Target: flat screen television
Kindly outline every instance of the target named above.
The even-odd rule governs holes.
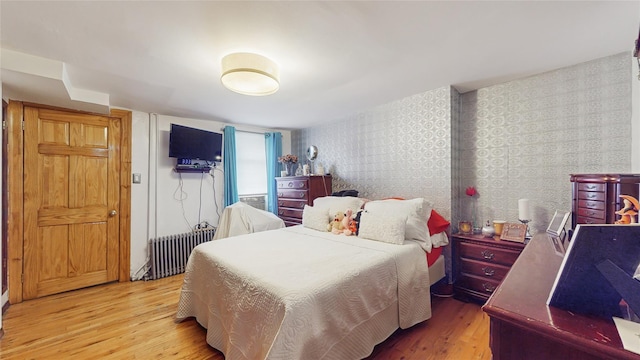
[[[169,147],[169,157],[181,159],[200,160],[211,162],[217,161],[218,162],[222,160],[222,134],[175,124],[171,124]]]

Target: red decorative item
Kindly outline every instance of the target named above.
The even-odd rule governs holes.
[[[480,231],[479,227],[476,223],[476,202],[474,198],[478,193],[475,187],[474,186],[470,186],[466,188],[465,193],[468,196],[472,198],[472,204],[471,223],[471,227],[480,234]]]
[[[466,195],[472,197],[476,195],[477,194],[477,190],[472,186],[468,187],[467,186],[466,192],[465,190]]]

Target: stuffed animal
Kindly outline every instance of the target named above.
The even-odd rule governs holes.
[[[349,236],[356,233],[352,229],[354,228],[353,224],[354,220],[352,216],[353,212],[351,209],[348,209],[344,212],[340,212],[336,213],[332,221],[328,226],[327,229],[334,234],[341,234]]]
[[[342,233],[344,229],[343,220],[345,216],[344,212],[339,211],[335,214],[333,219],[330,224],[328,224],[327,229],[330,233],[331,232],[335,234],[338,234]]]
[[[344,228],[342,233],[347,236],[355,234],[355,231],[352,231],[352,224],[354,221],[353,216],[352,218],[353,212],[351,209],[347,209],[344,215],[345,215],[342,221],[343,223],[343,228]]]

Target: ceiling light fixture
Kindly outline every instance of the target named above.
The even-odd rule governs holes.
[[[222,70],[221,81],[224,86],[230,90],[242,94],[256,96],[261,96],[273,94],[279,89],[279,71],[277,65],[269,59],[261,55],[250,53],[234,53],[226,55],[222,59]]]

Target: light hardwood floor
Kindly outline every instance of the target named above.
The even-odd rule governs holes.
[[[171,277],[147,282],[114,283],[41,298],[10,306],[3,318],[4,337],[0,341],[0,359],[209,359],[222,360],[224,355],[206,344],[205,331],[193,318],[176,324],[174,318],[183,274]],[[398,330],[380,345],[376,346],[369,360],[397,359],[412,360],[441,359],[492,359],[488,344],[489,334],[489,320],[479,305],[460,302],[451,298],[433,298],[433,317],[427,321],[405,330]]]

